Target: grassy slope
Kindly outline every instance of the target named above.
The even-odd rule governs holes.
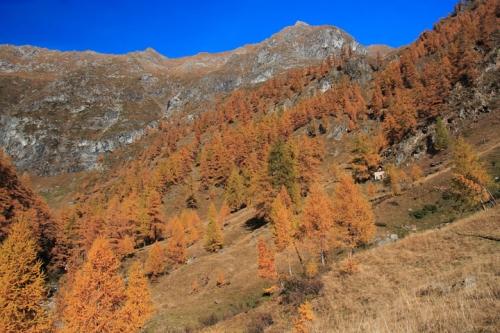
[[[245,332],[257,313],[272,312],[274,320],[278,323],[289,323],[290,310],[277,305],[275,301],[261,296],[261,292],[264,284],[257,276],[256,257],[256,241],[259,236],[270,238],[269,226],[265,226],[252,231],[246,224],[253,215],[252,211],[248,209],[232,215],[225,230],[226,240],[226,247],[222,252],[215,254],[207,254],[202,248],[202,242],[189,248],[189,255],[196,258],[191,263],[174,270],[159,279],[153,286],[154,301],[158,310],[156,316],[148,326],[147,332],[165,332],[168,326],[173,332],[182,331],[184,327],[200,328],[200,322],[213,315],[223,320],[216,330],[231,332]],[[427,174],[432,173],[424,182],[415,186],[398,197],[392,197],[374,205],[377,223],[386,225],[378,228],[378,237],[382,238],[394,232],[401,236],[409,234],[408,226],[415,226],[418,232],[461,218],[451,211],[451,203],[444,200],[439,192],[434,190],[436,186],[447,185],[451,173],[447,170],[448,153],[422,158],[418,163]],[[500,176],[500,151],[497,132],[500,127],[497,113],[492,113],[473,125],[465,132],[467,140],[475,146],[479,152],[485,152],[482,157],[486,161],[492,175]],[[69,181],[58,179],[33,179],[39,191],[49,188],[58,190],[44,193],[54,207],[68,200],[71,187],[80,179],[79,175]],[[349,137],[339,141],[332,140],[328,143],[329,153],[325,166],[349,160]],[[183,205],[184,189],[180,187],[167,197],[166,211],[171,213]],[[426,204],[435,204],[438,208],[436,213],[427,215],[422,219],[416,219],[408,213],[422,208]],[[230,284],[220,288],[215,285],[216,277],[221,270]],[[139,250],[133,260],[144,260],[148,249]],[[200,292],[191,293],[192,283],[196,280],[200,285]],[[208,201],[200,200],[202,217]],[[388,194],[387,188],[380,188],[379,196]],[[208,284],[204,286],[202,280],[208,276]],[[278,263],[283,264],[285,260],[278,258]],[[279,267],[280,271],[285,271],[285,267]],[[55,188],[53,182],[61,186]]]
[[[268,299],[261,296],[263,284],[256,276],[256,241],[259,236],[270,237],[268,225],[255,230],[248,229],[246,222],[254,215],[251,210],[245,210],[231,216],[225,229],[227,248],[222,252],[214,255],[205,253],[200,243],[190,248],[190,255],[197,257],[193,263],[182,267],[161,278],[153,287],[158,314],[149,326],[148,331],[153,332],[164,331],[165,327],[170,327],[174,332],[183,327],[198,328],[203,320],[214,314],[219,320],[228,318],[213,329],[217,332],[244,332],[252,325],[251,321],[257,313],[272,312],[274,320],[278,323],[276,333],[285,328],[279,324],[289,323],[290,309],[285,309],[284,314],[274,300],[267,302]],[[393,271],[402,270],[402,275],[414,271],[400,265],[411,264],[410,260],[413,255],[420,269],[429,273],[428,279],[432,279],[439,263],[432,264],[414,251],[428,250],[425,255],[429,259],[449,252],[469,258],[470,262],[454,261],[448,257],[442,262],[448,263],[459,271],[448,272],[452,283],[458,282],[450,277],[479,264],[483,261],[476,261],[474,246],[478,240],[468,239],[461,252],[456,252],[463,242],[456,237],[448,243],[434,242],[442,237],[446,238],[452,234],[441,235],[442,231],[436,231],[439,237],[430,232],[406,238],[423,237],[417,250],[402,250],[400,255],[395,255],[409,242],[405,239],[395,244],[365,251],[371,261],[374,256],[367,254],[381,251],[390,251],[379,256],[379,260],[370,265],[370,270],[362,269],[367,278],[373,273],[372,269],[381,264],[379,272],[382,276],[387,266],[393,266]],[[431,190],[434,186],[445,185],[449,178],[449,172],[443,172],[437,177],[416,186],[402,195],[383,202],[375,207],[377,217],[377,221],[387,223],[387,227],[378,228],[379,235],[383,235],[404,229],[404,226],[412,223],[417,225],[417,231],[443,225],[450,220],[450,206],[440,205],[437,213],[427,216],[421,220],[417,220],[409,215],[408,209],[441,200],[439,193]],[[384,282],[387,288],[398,295],[407,292],[408,283],[403,280],[398,282],[399,276],[395,276],[389,281]],[[326,283],[325,294],[330,294],[328,301],[336,304],[334,299],[346,297],[336,294],[336,289],[331,289],[328,282],[335,273],[335,268],[323,278]],[[486,226],[491,229],[498,223],[500,215],[497,209],[488,212],[496,212],[492,216],[482,213],[487,221],[483,231],[488,233]],[[191,285],[194,280],[200,282],[203,276],[209,276],[208,286],[201,286],[199,293],[191,294]],[[220,288],[215,287],[216,276],[221,269],[231,285]],[[498,244],[484,248],[486,255],[485,261],[492,264],[494,249],[498,250]],[[496,148],[485,155],[486,161],[498,160],[500,149]],[[336,276],[336,288],[345,289],[344,284],[351,284],[345,277]],[[377,283],[379,277],[364,281],[368,287],[378,290]],[[332,319],[321,317],[322,331],[330,324]],[[470,226],[479,230],[483,225],[476,222]],[[459,227],[471,218],[451,225]],[[353,301],[356,305],[365,304],[368,300]],[[364,268],[370,262],[360,258]],[[317,307],[326,309],[325,304],[317,303]],[[412,298],[412,302],[429,301]],[[359,311],[374,311],[372,307]],[[451,267],[444,267],[442,271],[447,272]],[[283,258],[278,258],[278,262],[284,263]],[[441,279],[449,279],[445,273]],[[284,272],[285,267],[279,269]],[[382,250],[386,248],[394,250]]]
[[[185,327],[199,327],[201,321],[205,320],[213,314],[221,319],[252,308],[265,299],[260,296],[264,283],[257,278],[256,245],[259,236],[270,237],[268,226],[260,228],[251,222],[254,212],[250,209],[245,209],[233,215],[228,219],[224,230],[225,238],[225,249],[215,254],[207,254],[202,247],[202,241],[189,248],[189,254],[192,258],[189,263],[161,277],[152,285],[155,305],[158,311],[156,316],[148,326],[147,332],[165,332],[165,327],[169,327],[173,332],[180,331]],[[221,271],[224,275],[226,281],[230,284],[220,287],[216,286],[217,277]],[[199,292],[192,292],[192,281],[197,281],[200,287]],[[138,254],[139,258],[144,258],[148,248]],[[204,278],[208,283],[204,284]]]
[[[497,332],[499,328],[500,312],[500,259],[498,255],[500,248],[500,206],[474,214],[445,227],[412,235],[400,241],[357,253],[353,257],[359,264],[360,271],[352,275],[344,275],[338,272],[337,264],[333,264],[331,271],[323,275],[324,288],[320,296],[312,301],[316,317],[313,332]],[[269,302],[247,313],[238,315],[205,330],[209,332],[247,332],[258,313],[271,313],[274,324],[265,331],[270,333],[290,331],[295,309],[273,302]]]
[[[429,231],[411,236],[399,242],[360,253],[354,256],[360,263],[361,271],[351,276],[342,276],[335,268],[322,278],[325,283],[324,296],[315,302],[319,317],[317,324],[318,331],[357,332],[421,332],[425,331],[442,332],[493,332],[499,328],[500,298],[500,259],[498,255],[500,248],[500,207],[479,213],[439,230]]]
[[[389,266],[394,265],[393,270],[402,270],[403,278],[408,270],[404,265],[411,264],[411,257],[415,256],[416,263],[424,273],[428,272],[427,279],[432,279],[436,274],[436,265],[447,264],[451,265],[441,268],[450,275],[444,274],[441,279],[452,284],[461,282],[452,280],[453,275],[458,276],[460,272],[464,272],[484,263],[488,266],[498,262],[494,255],[498,249],[498,242],[493,242],[488,246],[476,250],[474,241],[469,240],[465,242],[462,251],[456,252],[462,242],[457,236],[449,243],[437,241],[440,237],[449,238],[450,232],[442,236],[443,231],[435,231],[436,237],[433,231],[421,233],[423,230],[446,227],[450,222],[457,222],[446,228],[461,228],[465,224],[478,232],[500,231],[500,215],[498,208],[471,218],[460,219],[471,213],[458,214],[452,207],[453,201],[443,199],[442,192],[436,189],[448,185],[451,175],[449,168],[449,154],[445,153],[418,161],[421,166],[428,174],[423,180],[405,191],[402,195],[384,200],[374,205],[377,223],[386,225],[377,229],[378,238],[382,238],[394,232],[404,237],[412,233],[411,227],[416,227],[417,234],[411,236],[407,239],[423,239],[422,244],[416,251],[427,251],[422,254],[431,259],[450,252],[469,258],[468,262],[451,259],[445,256],[443,260],[432,264],[429,260],[420,262],[421,256],[409,248],[407,255],[396,255],[400,249],[408,244],[406,239],[388,246],[392,251],[380,256],[378,261],[373,263],[372,268],[381,265],[379,273],[383,276],[385,268],[384,261]],[[500,176],[500,150],[497,133],[499,126],[498,115],[492,114],[467,132],[467,140],[476,147],[491,175],[495,177]],[[279,305],[275,302],[266,302],[248,313],[242,313],[219,324],[208,331],[221,332],[246,332],[258,313],[273,312],[273,318],[277,324],[269,332],[280,332],[288,328],[292,309]],[[442,300],[430,299],[416,299],[405,294],[408,298],[399,298],[396,303],[387,303],[387,299],[381,301],[390,306],[401,306],[401,302],[408,301],[406,310],[410,312],[410,306],[422,306],[437,314],[442,313],[443,317],[427,317],[429,322],[448,319],[458,321],[456,308],[451,309],[449,313],[439,311],[423,301],[438,302]],[[414,318],[413,327],[407,327],[411,331],[427,330],[448,331],[456,331],[456,327],[445,322],[442,327],[429,327],[419,326],[426,320],[424,316],[429,314],[419,313]],[[326,286],[325,293],[333,304],[350,295],[337,294],[329,286],[328,281],[336,274],[333,266],[333,271],[324,277]],[[384,286],[397,294],[412,293],[404,279],[398,282],[397,277]],[[419,220],[409,214],[431,203],[437,207],[437,211]],[[370,301],[360,296],[356,303],[361,314],[357,320],[364,317],[370,311],[377,312],[369,307],[363,308]],[[318,332],[331,331],[332,320],[321,315]],[[466,305],[462,299],[455,298],[443,300],[449,305],[455,307],[461,305],[474,307],[475,302]],[[346,326],[337,331],[357,329],[348,318],[342,317]],[[366,286],[377,290],[377,276],[372,279],[365,280]],[[499,301],[483,295],[485,304],[477,308],[481,309]],[[337,276],[336,287],[342,290],[347,280]],[[327,304],[318,301],[316,306],[330,312],[336,309],[328,309]],[[402,326],[391,326],[387,331],[399,331],[404,330]],[[491,278],[495,273],[488,272],[485,284],[492,284]],[[495,292],[498,298],[498,290],[479,289],[479,293]],[[378,253],[386,246],[366,251],[366,253]],[[383,330],[379,327],[364,327],[369,331]],[[463,317],[469,320],[481,321],[479,317]],[[431,163],[440,165],[432,171]],[[381,189],[382,195],[387,194],[388,189]],[[492,320],[491,316],[483,320],[487,324],[487,320]],[[484,255],[484,259],[477,259],[479,255]],[[412,318],[410,314],[406,312],[406,318]],[[363,287],[358,284],[353,290]],[[437,308],[445,304],[434,304]],[[375,325],[374,321],[365,324]],[[481,288],[490,288],[481,284]],[[370,273],[364,277],[370,278]],[[366,331],[360,327],[359,331]],[[404,313],[398,315],[405,317]]]

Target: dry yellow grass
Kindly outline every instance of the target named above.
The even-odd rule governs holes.
[[[359,264],[359,271],[347,276],[340,268],[341,262],[335,263],[330,271],[322,277],[325,286],[320,296],[312,301],[316,317],[312,333],[369,332],[385,333],[404,332],[500,332],[500,326],[500,227],[500,206],[478,213],[458,221],[441,229],[431,230],[409,236],[403,240],[357,253],[353,257]],[[279,299],[275,299],[245,313],[239,314],[202,331],[211,333],[232,332],[248,332],[256,322],[259,314],[266,313],[272,315],[273,325],[265,329],[265,333],[292,332],[292,322],[296,309],[279,303]]]
[[[319,318],[315,328],[317,332],[498,332],[500,328],[500,207],[479,213],[440,230],[430,231],[411,236],[399,242],[370,250],[355,255],[356,260],[360,263],[360,272],[348,276],[340,274],[337,266],[323,278],[325,284],[324,295],[316,300],[315,305]]]

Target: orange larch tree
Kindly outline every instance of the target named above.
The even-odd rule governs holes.
[[[307,301],[300,305],[298,309],[298,313],[297,317],[293,320],[294,326],[294,333],[308,333],[312,332],[311,325],[315,318],[311,303]]]
[[[389,106],[386,112],[383,124],[383,128],[386,133],[388,139],[391,143],[398,142],[408,134],[413,132],[417,124],[417,116],[416,109],[408,92],[404,90],[396,90],[396,95],[392,98]]]
[[[191,245],[200,239],[202,231],[201,220],[196,211],[188,209],[190,210],[183,210],[180,215],[179,218],[182,224],[187,235],[187,245]]]
[[[11,226],[8,236],[0,246],[0,331],[6,333],[29,332],[50,332],[50,324],[49,316],[43,303],[47,301],[47,291],[45,285],[45,277],[42,271],[42,264],[37,257],[38,244],[27,220],[20,220]]]
[[[103,238],[97,238],[88,253],[87,260],[83,265],[68,282],[67,286],[68,290],[62,294],[62,325],[59,330],[63,332],[87,332],[91,333],[106,332],[122,332],[123,318],[120,313],[126,299],[125,286],[123,279],[119,275],[120,262],[115,256],[108,241]]]
[[[216,132],[210,142],[205,145],[201,153],[200,160],[200,170],[202,181],[206,188],[212,185],[218,186],[225,183],[227,178],[229,177],[232,166],[231,156],[228,155],[221,136],[220,132]]]
[[[274,200],[271,206],[271,211],[269,215],[269,218],[273,227],[273,237],[276,248],[279,253],[286,250],[289,274],[292,275],[292,271],[289,251],[287,250],[293,239],[294,229],[293,218],[294,218],[291,206],[291,200],[284,186],[282,189],[283,194],[279,194]]]
[[[264,239],[260,238],[257,245],[258,255],[258,274],[260,278],[266,279],[273,280],[277,278],[277,274],[275,264],[275,257],[274,253],[272,249],[268,248]]]
[[[222,229],[218,222],[218,216],[217,212],[213,203],[210,204],[208,215],[208,224],[206,229],[205,238],[205,249],[209,252],[216,252],[223,247],[223,238]]]
[[[301,226],[307,238],[312,242],[319,253],[322,265],[326,265],[326,252],[332,247],[338,246],[339,240],[342,238],[341,231],[335,223],[333,218],[332,207],[330,199],[322,187],[318,184],[314,184],[309,195],[306,199],[301,218]]]
[[[383,134],[379,129],[373,133],[360,133],[355,139],[353,152],[355,156],[352,162],[354,170],[354,174],[357,181],[362,182],[370,179],[372,174],[380,165],[382,160],[380,154],[381,150],[385,147],[386,142]]]
[[[343,175],[340,180],[335,189],[335,194],[333,204],[333,215],[335,222],[345,230],[344,242],[350,250],[356,246],[368,243],[375,236],[374,214],[370,203],[362,194],[354,183],[351,177],[347,175]]]
[[[133,251],[135,243],[130,243],[131,236],[133,236],[134,226],[126,215],[117,196],[113,196],[109,202],[106,210],[105,235],[110,242],[115,252],[119,258],[129,255]]]
[[[147,258],[145,264],[145,272],[154,280],[165,271],[166,265],[166,261],[167,257],[164,249],[159,242],[155,242],[151,247]]]
[[[453,149],[453,160],[454,164],[452,169],[453,175],[452,186],[453,184],[453,192],[456,198],[464,209],[473,208],[480,204],[484,207],[485,202],[495,199],[488,190],[487,186],[491,184],[491,178],[487,172],[485,166],[479,159],[478,155],[474,151],[472,146],[465,142],[464,138],[459,138],[455,143]]]
[[[187,258],[186,247],[187,249],[185,230],[183,225],[178,217],[174,217],[170,222],[170,226],[171,236],[168,240],[167,247],[167,255],[169,259],[173,262],[177,264],[182,264],[186,262]]]
[[[123,331],[133,333],[141,331],[143,329],[144,325],[153,314],[153,305],[151,299],[151,293],[147,279],[141,266],[140,262],[136,261],[130,267],[128,271],[128,281],[126,291],[126,299],[120,315],[124,319],[123,323],[125,326]]]
[[[305,136],[299,136],[290,143],[297,161],[297,167],[298,181],[300,185],[300,190],[302,195],[307,194],[312,183],[320,177],[320,165],[325,155],[326,148],[325,147],[325,143],[322,138],[314,138],[312,139]]]

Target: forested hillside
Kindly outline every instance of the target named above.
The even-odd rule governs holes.
[[[134,140],[100,153],[94,165],[77,173],[41,172],[45,177],[19,177],[5,153],[0,158],[0,331],[67,332],[258,332],[469,331],[494,331],[499,324],[491,309],[498,308],[496,260],[494,242],[498,242],[498,209],[500,162],[498,99],[499,3],[495,0],[461,1],[452,13],[408,46],[393,50],[374,48],[369,52],[335,29],[347,42],[341,47],[280,69],[264,80],[211,91],[207,100],[184,104],[148,128]],[[274,36],[283,48],[282,39],[317,35],[315,28],[299,24]],[[470,312],[477,306],[485,312],[459,315],[460,303]],[[439,274],[439,284],[431,283],[433,273]],[[31,187],[46,198],[51,210]],[[225,63],[221,72],[234,70]],[[421,286],[416,275],[426,279]],[[464,290],[471,290],[472,302]]]

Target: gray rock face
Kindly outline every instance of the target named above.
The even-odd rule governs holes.
[[[199,54],[195,56],[177,59],[166,58],[152,49],[121,55],[106,55],[88,51],[82,52],[60,52],[29,46],[0,46],[0,145],[11,155],[19,170],[29,170],[40,175],[49,175],[95,168],[98,155],[135,141],[142,136],[148,126],[155,126],[160,119],[187,109],[191,115],[206,109],[205,104],[217,95],[228,93],[237,88],[258,84],[288,69],[310,65],[348,49],[351,53],[366,54],[366,49],[341,30],[330,26],[311,26],[298,21],[294,26],[286,28],[260,43],[242,47],[232,51],[215,54]],[[328,89],[329,82],[325,82],[322,89]]]

